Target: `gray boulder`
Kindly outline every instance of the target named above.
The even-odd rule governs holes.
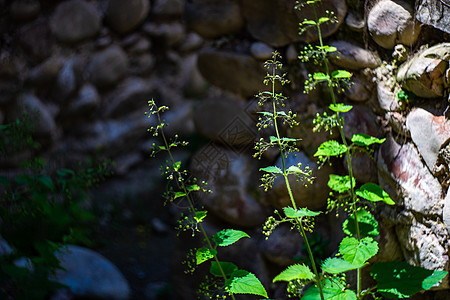
[[[120,34],[126,33],[134,29],[143,23],[147,16],[149,12],[150,6],[149,0],[130,0],[126,1],[118,0],[110,0],[105,14],[106,21],[111,28]]]
[[[114,45],[94,54],[91,59],[90,63],[88,64],[87,71],[91,81],[98,87],[104,87],[116,83],[125,76],[128,66],[128,59],[126,54],[121,47]]]

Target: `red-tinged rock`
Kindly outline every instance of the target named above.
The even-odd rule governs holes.
[[[443,145],[447,144],[450,138],[450,122],[443,116],[436,116],[425,110],[417,107],[416,109],[412,110],[407,117],[406,126],[410,132],[413,142],[416,146],[430,171],[434,172],[435,165],[439,155],[439,151]]]
[[[403,205],[406,210],[420,213],[426,215],[434,214],[435,215],[441,215],[443,206],[442,189],[440,184],[423,163],[416,149],[410,142],[402,145],[398,144],[392,137],[388,137],[386,141],[381,146],[378,153],[378,179],[381,187],[388,193],[398,205]]]
[[[376,122],[376,115],[367,106],[361,105],[354,105],[352,110],[346,113],[341,114],[344,118],[344,134],[346,138],[350,140],[354,134],[366,134],[371,136],[378,137],[380,133],[379,131],[380,129]]]

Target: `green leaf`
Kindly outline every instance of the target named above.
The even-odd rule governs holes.
[[[240,239],[246,237],[251,237],[246,233],[244,232],[239,230],[229,229],[224,229],[215,234],[212,238],[215,243],[219,246],[227,246],[232,244],[236,242]]]
[[[301,24],[306,25],[316,25],[317,23],[313,20],[308,20],[306,19],[302,21]]]
[[[410,265],[405,262],[396,261],[392,262],[386,262],[374,264],[371,269],[371,274],[378,283],[378,290],[385,298],[408,298],[422,290],[427,290],[444,278],[447,274],[447,271],[427,270],[427,269]]]
[[[229,276],[234,272],[238,270],[238,268],[234,263],[228,262],[219,262],[222,270],[226,276]],[[210,273],[215,276],[218,277],[223,277],[223,275],[216,261],[211,261]]]
[[[374,237],[379,235],[378,223],[374,216],[364,209],[357,210],[357,216],[359,227],[360,235],[363,237],[370,236]],[[355,219],[354,214],[351,214],[348,219],[345,220],[343,224],[343,229],[344,233],[350,236],[357,236],[356,230]]]
[[[200,187],[198,185],[194,184],[195,185],[191,185],[187,187],[187,191],[196,191],[200,190]]]
[[[280,139],[284,142],[295,142],[299,140],[299,139],[292,138],[288,138],[284,137]]]
[[[323,49],[326,52],[332,53],[330,52],[336,52],[337,50],[337,48],[332,46],[324,45],[323,47],[319,46],[318,47],[319,49]]]
[[[268,166],[270,167],[260,168],[260,171],[264,171],[270,173],[282,174],[282,173],[281,169],[276,166]]]
[[[358,239],[351,237],[345,237],[341,242],[339,247],[339,251],[345,260],[354,265],[360,265],[366,263],[369,259],[377,254],[378,250],[378,243],[370,237],[366,237],[358,241]]]
[[[313,79],[315,79],[317,81],[328,81],[329,78],[326,74],[319,72],[313,74]]]
[[[318,21],[319,21],[319,24],[330,21],[331,20],[327,17],[320,17]]]
[[[366,183],[357,190],[355,192],[359,197],[363,198],[372,202],[375,202],[382,201],[389,205],[394,205],[395,203],[389,196],[381,187],[376,184],[372,183]]]
[[[330,140],[321,144],[318,149],[314,155],[315,157],[320,156],[338,156],[346,152],[347,148],[346,146],[338,143],[338,142],[334,140]]]
[[[347,191],[351,189],[350,182],[350,177],[349,175],[343,176],[332,174],[330,174],[329,177],[328,186],[333,190],[337,192],[342,193]],[[353,177],[353,188],[356,184],[356,181]]]
[[[351,105],[346,105],[342,103],[336,103],[338,104],[333,104],[329,105],[329,109],[335,112],[340,112],[344,113],[349,111],[354,107]]]
[[[176,199],[187,195],[183,192],[181,191],[177,192],[176,192],[174,196],[174,199]]]
[[[195,211],[194,219],[199,223],[207,216],[207,211]]]
[[[273,282],[282,281],[290,281],[298,279],[305,280],[305,279],[309,280],[313,280],[314,278],[314,272],[313,274],[309,267],[303,264],[296,264],[290,266],[283,271],[273,279]]]
[[[345,70],[337,70],[332,72],[331,76],[336,79],[347,79],[351,78],[352,74],[349,72]]]
[[[203,247],[196,250],[196,261],[197,265],[198,265],[216,256],[217,255],[217,251],[213,249],[205,248],[207,247]]]
[[[179,170],[181,166],[181,161],[178,161],[174,163],[173,166],[175,171],[179,171]]]
[[[355,144],[359,146],[369,146],[376,143],[379,144],[383,143],[386,139],[385,138],[381,139],[376,138],[366,134],[354,134],[352,137],[351,141]]]
[[[283,207],[283,210],[287,218],[294,218],[311,217],[319,215],[322,212],[318,212],[312,211],[306,208],[295,209],[291,207]]]
[[[279,139],[278,138],[274,136],[270,136],[270,142],[277,142]]]
[[[356,265],[349,262],[341,258],[327,258],[322,264],[322,271],[331,274],[338,274],[363,267],[365,265],[363,264],[358,264]]]
[[[323,293],[324,299],[329,300],[357,300],[356,294],[352,290],[346,289],[344,285],[337,281],[335,281],[328,279],[322,282]],[[320,300],[321,298],[319,290],[316,284],[306,290],[301,300]]]
[[[232,294],[252,294],[262,296],[266,298],[268,297],[267,293],[264,287],[259,280],[254,274],[244,270],[236,270],[231,276],[225,283],[225,286],[228,292]]]

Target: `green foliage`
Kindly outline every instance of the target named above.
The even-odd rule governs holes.
[[[323,272],[331,274],[338,274],[357,269],[365,265],[364,264],[354,264],[346,260],[339,258],[333,257],[335,258],[329,258],[324,261],[321,267]]]
[[[387,203],[385,204],[394,205],[395,203],[390,197],[382,188],[377,185],[373,183],[366,183],[357,190],[355,192],[358,196],[372,202],[377,202],[381,201]]]
[[[225,282],[225,286],[227,291],[232,294],[251,294],[258,295],[263,297],[268,298],[267,292],[261,283],[254,274],[244,270],[237,270],[231,274],[230,278]]]
[[[356,300],[357,298],[356,294],[351,290],[347,289],[344,283],[336,281],[330,279],[326,279],[323,284],[323,295],[321,295],[320,290],[317,285],[311,286],[313,287],[308,288],[301,299],[304,300],[315,300],[319,299],[334,300]]]
[[[369,236],[374,237],[379,236],[378,223],[373,215],[364,209],[358,209],[356,213],[360,235],[361,237],[365,237]],[[356,226],[355,219],[355,214],[351,214],[344,222],[343,225],[343,229],[344,233],[350,236],[357,236]]]
[[[314,278],[314,274],[310,269],[309,267],[303,264],[296,264],[290,266],[286,269],[283,271],[273,279],[273,282],[282,281],[304,280],[313,280]]]
[[[240,239],[246,237],[250,237],[249,235],[244,232],[239,230],[229,229],[225,229],[215,234],[212,238],[212,239],[216,244],[218,246],[228,246],[233,244],[239,240]]]
[[[366,237],[358,240],[357,238],[351,237],[345,237],[341,242],[339,248],[339,252],[345,260],[349,262],[354,265],[361,265],[366,263],[369,259],[377,254],[378,250],[378,243],[370,237]]]
[[[90,187],[97,183],[110,173],[109,168],[110,163],[106,162],[95,168],[89,168],[76,171],[64,168],[51,173],[46,172],[47,168],[45,161],[40,158],[22,161],[23,171],[14,175],[0,178],[0,190],[3,194],[0,198],[0,234],[12,248],[13,252],[9,255],[0,257],[0,295],[17,299],[45,299],[50,292],[62,286],[48,279],[59,266],[59,262],[55,255],[56,251],[68,243],[88,245],[92,244],[90,237],[92,225],[96,218],[93,214],[82,208]],[[2,126],[1,156],[5,156],[22,151],[32,151],[36,145],[32,137],[33,127],[28,116],[11,123]],[[18,260],[27,261],[27,266],[16,266]]]
[[[447,276],[447,271],[434,271],[425,269],[420,267],[412,266],[405,262],[394,261],[396,262],[390,262],[378,263],[372,266],[371,270],[371,274],[378,283],[378,290],[385,298],[408,298],[417,293],[423,290],[427,290]]]

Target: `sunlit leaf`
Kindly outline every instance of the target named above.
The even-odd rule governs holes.
[[[371,257],[375,256],[378,251],[378,243],[370,237],[366,237],[360,240],[353,237],[345,237],[341,242],[339,248],[339,252],[345,260],[349,262],[354,265],[358,265],[366,263]]]
[[[234,263],[228,262],[220,262],[220,268],[216,261],[211,261],[210,273],[215,276],[219,277],[223,277],[223,275],[228,276],[229,276],[234,272],[238,270],[238,268]],[[223,270],[223,274],[222,272]]]
[[[305,280],[313,280],[314,278],[314,274],[310,269],[309,267],[303,264],[296,264],[288,267],[273,279],[273,282],[282,281],[290,281],[298,279]]]
[[[335,112],[340,112],[344,113],[349,111],[354,107],[351,105],[346,105],[342,103],[335,103],[337,104],[333,104],[329,105],[330,110],[334,111]]]
[[[340,281],[327,279],[328,280],[322,281],[322,286],[324,299],[329,300],[357,300],[356,294],[352,290],[346,289],[344,285],[339,282]],[[304,300],[320,300],[321,298],[319,289],[316,284],[306,290],[304,294],[301,299]]]
[[[379,144],[383,143],[386,139],[385,138],[381,139],[379,139],[375,137],[370,136],[366,134],[354,134],[352,137],[351,141],[355,144],[359,146],[369,146],[376,143]]]
[[[372,183],[366,183],[357,190],[355,191],[358,196],[372,202],[375,202],[382,201],[390,205],[394,205],[395,203],[390,197],[381,187],[376,184]]]
[[[196,250],[196,261],[197,265],[198,265],[216,256],[217,255],[217,251],[213,249],[205,248],[207,247],[203,247]]]
[[[351,78],[352,74],[349,72],[345,70],[337,70],[332,72],[331,76],[336,79],[347,79]]]
[[[216,233],[212,238],[214,242],[215,242],[217,246],[227,246],[232,244],[236,242],[240,239],[246,237],[251,237],[246,233],[244,232],[239,230],[229,229],[225,229]]]
[[[186,193],[185,193],[181,191],[177,192],[176,192],[174,196],[174,199],[180,198],[181,197],[186,196]]]
[[[260,167],[260,171],[264,171],[270,173],[282,174],[282,172],[280,168],[276,166],[267,166],[269,167],[261,168]]]
[[[333,190],[340,193],[350,190],[351,186],[350,185],[350,176],[348,175],[343,176],[332,174],[330,174],[329,177],[328,186]],[[354,187],[356,183],[355,179],[353,178],[352,177],[353,187]]]
[[[207,215],[207,211],[195,211],[195,214],[194,218],[197,222],[201,222]]]
[[[231,276],[225,283],[225,288],[226,286],[227,291],[233,294],[252,294],[261,296],[267,298],[268,296],[266,291],[264,287],[258,278],[254,274],[244,270],[236,270]]]
[[[334,140],[330,140],[321,144],[318,149],[314,155],[315,157],[320,156],[338,156],[346,152],[347,148],[345,145],[341,144]]]
[[[312,211],[306,208],[295,209],[291,207],[284,207],[283,210],[285,214],[288,218],[294,218],[311,217],[319,215],[322,212],[318,212]]]
[[[331,274],[337,274],[360,268],[364,266],[364,264],[353,264],[341,258],[327,258],[322,264],[322,271]]]

